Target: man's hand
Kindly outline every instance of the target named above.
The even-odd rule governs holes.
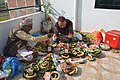
[[[48,33],[48,36],[49,38],[53,36],[54,33]]]
[[[50,39],[48,37],[47,41],[45,41],[48,45],[50,43]]]
[[[66,48],[69,49],[70,48],[70,44],[67,43]]]

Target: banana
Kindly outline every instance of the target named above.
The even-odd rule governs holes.
[[[66,59],[69,58],[69,55],[61,55],[61,57]]]
[[[34,74],[30,76],[29,74],[24,74],[25,77],[31,79],[29,78],[33,78],[38,75],[35,73]]]

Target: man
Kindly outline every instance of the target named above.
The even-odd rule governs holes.
[[[64,40],[62,41],[67,40],[67,42],[68,44],[72,42],[72,36],[74,35],[73,28],[73,24],[71,20],[70,22],[70,20],[65,18],[64,16],[60,16],[58,19],[58,23],[57,21],[54,27],[54,36],[56,43],[60,43],[58,42],[60,41]]]
[[[27,17],[23,19],[19,26],[17,26],[11,29],[9,33],[7,43],[4,49],[3,54],[5,57],[14,56],[12,57],[16,56],[17,52],[20,48],[24,48],[27,47],[27,43],[28,41],[37,42],[45,41],[49,43],[50,39],[49,41],[49,37],[51,37],[51,35],[47,35],[36,37],[33,36],[29,34],[29,32],[32,28],[33,22],[32,24],[32,19]]]

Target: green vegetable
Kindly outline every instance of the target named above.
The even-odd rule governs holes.
[[[53,78],[57,78],[58,76],[58,74],[54,73],[52,75]]]
[[[119,51],[114,49],[111,51],[114,53],[119,53]]]
[[[6,69],[6,73],[9,75],[11,73],[11,69]]]

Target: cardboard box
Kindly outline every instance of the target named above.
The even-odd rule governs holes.
[[[109,45],[111,48],[116,49],[120,49],[120,31],[118,30],[111,30],[107,32],[106,33],[105,39],[104,43]]]

